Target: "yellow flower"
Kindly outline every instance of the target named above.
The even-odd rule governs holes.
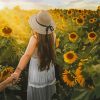
[[[78,38],[78,35],[74,32],[73,32],[69,34],[69,39],[71,42],[75,42]]]
[[[77,17],[76,23],[79,25],[84,25],[84,19],[80,17],[78,19]]]
[[[2,72],[0,72],[0,81],[4,81],[7,77],[11,75],[12,72],[13,74],[14,68],[10,66],[5,68],[4,68]]]
[[[89,33],[88,34],[88,38],[90,42],[93,42],[97,37],[96,33],[93,31]]]
[[[58,37],[56,40],[56,48],[60,47],[59,46],[60,40]]]
[[[62,74],[62,78],[65,83],[70,87],[72,87],[76,85],[74,76],[69,72],[69,71],[65,70],[64,71]]]
[[[75,74],[76,78],[75,78],[78,84],[81,84],[79,85],[83,87],[85,82],[85,80],[82,74],[82,67],[78,67],[75,72]]]
[[[78,54],[74,53],[74,51],[70,51],[68,52],[63,55],[64,59],[65,62],[69,64],[70,64],[74,63],[77,59],[77,55]]]

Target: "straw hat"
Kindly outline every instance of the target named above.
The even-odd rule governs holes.
[[[45,10],[40,11],[38,14],[36,14],[31,16],[28,21],[31,28],[35,31],[40,34],[49,34],[53,32],[56,27],[54,22],[52,18],[49,13]]]

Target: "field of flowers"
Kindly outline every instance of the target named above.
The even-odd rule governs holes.
[[[99,54],[100,49],[99,44],[100,46],[100,37],[99,39],[100,33],[100,6],[99,6],[96,11],[89,10],[83,9],[85,10],[75,9],[50,9],[49,11],[54,20],[56,24],[56,28],[55,33],[57,38],[56,39],[56,74],[57,80],[56,84],[57,88],[57,93],[53,97],[54,100],[66,100],[100,100],[100,52]],[[29,17],[33,14],[37,13],[39,11],[37,10],[23,10],[18,6],[14,7],[16,8],[11,9],[5,8],[2,10],[0,10],[0,83],[4,80],[13,72],[25,50],[28,43],[29,39],[32,34],[28,22]],[[17,84],[15,86],[9,87],[3,91],[0,95],[0,100],[4,100],[8,98],[7,100],[25,100],[26,96],[27,76],[28,69],[27,69],[22,73],[21,77],[21,81]]]

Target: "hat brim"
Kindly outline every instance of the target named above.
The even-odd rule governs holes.
[[[46,34],[46,27],[44,27],[40,25],[36,22],[36,16],[38,15],[33,15],[29,18],[28,22],[31,28],[35,31],[40,34]],[[51,25],[55,30],[56,26],[53,20],[51,20]],[[48,34],[52,33],[51,30],[48,30]]]

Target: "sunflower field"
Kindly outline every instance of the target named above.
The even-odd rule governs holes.
[[[99,44],[100,46],[100,37],[99,39],[100,33],[100,5],[99,7],[98,5],[97,10],[75,9],[52,9],[48,10],[51,15],[53,18],[56,24],[56,28],[55,32],[56,36],[56,62],[55,66],[56,70],[56,77],[57,79],[56,84],[57,90],[57,94],[53,95],[52,100],[100,100],[100,52],[99,54],[100,49]],[[32,34],[31,29],[28,23],[28,19],[32,14],[36,14],[39,10],[23,10],[18,6],[17,6],[12,9],[5,8],[1,10],[0,11],[0,83],[12,74],[25,50],[28,43],[29,39]],[[28,66],[27,69],[23,71],[20,82],[13,86],[9,86],[2,92],[0,92],[0,100],[26,100],[27,86],[27,80]]]

